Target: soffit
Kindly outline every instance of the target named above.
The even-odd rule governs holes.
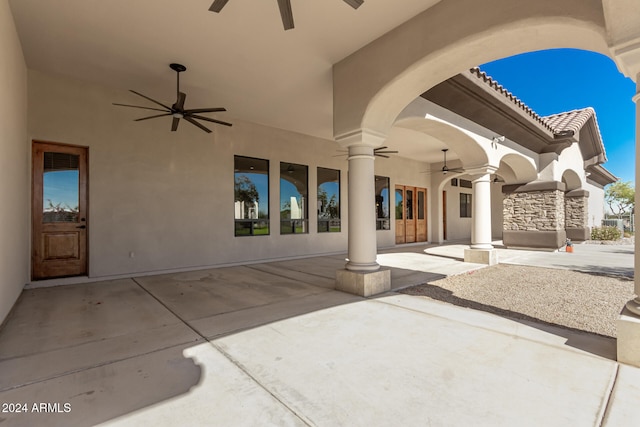
[[[236,118],[317,136],[333,139],[333,100],[332,65],[360,48],[433,5],[440,0],[403,0],[401,8],[395,2],[368,0],[356,11],[341,0],[308,0],[291,2],[296,29],[284,32],[276,1],[231,0],[219,14],[207,11],[213,0],[174,1],[170,0],[111,0],[107,2],[80,0],[51,1],[33,0],[9,0],[28,68],[91,82],[118,89],[134,89],[158,100],[174,103],[175,94],[175,74],[167,65],[172,62],[183,63],[188,71],[181,75],[181,89],[188,94],[186,105],[192,107],[226,106],[225,118]],[[104,101],[130,103],[145,101],[132,94],[126,99],[118,98]]]

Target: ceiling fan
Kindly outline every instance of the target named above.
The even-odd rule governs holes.
[[[291,5],[291,0],[277,0],[283,24],[285,31],[294,28],[294,24]],[[210,7],[209,11],[220,13],[223,7],[227,4],[228,0],[215,0]],[[363,4],[364,0],[342,0],[346,3],[355,9],[356,9]]]
[[[164,113],[137,119],[133,121],[139,121],[168,116],[173,116],[171,131],[177,130],[180,119],[183,119],[209,134],[212,131],[194,119],[202,120],[226,126],[232,126],[232,124],[227,122],[217,120],[207,117],[199,115],[199,113],[220,112],[227,110],[221,107],[213,108],[183,109],[186,98],[186,94],[180,91],[179,82],[179,73],[186,71],[186,66],[172,62],[169,67],[177,73],[177,101],[170,107],[162,103],[133,90],[131,92],[148,100],[164,108],[163,109],[125,104],[113,103],[113,105],[129,107],[155,111],[160,111]]]
[[[447,165],[446,159],[446,155],[449,149],[445,148],[446,149],[442,149],[444,159],[443,160],[443,165],[439,172],[440,172],[444,175],[445,175],[450,172],[454,173],[463,172],[464,172],[464,169],[460,168],[449,168]],[[427,171],[423,173],[432,173],[437,171]]]
[[[396,150],[385,150],[389,147],[385,146],[384,146],[382,147],[374,148],[374,156],[386,158],[390,158],[391,157],[386,154],[396,154],[399,152]],[[345,154],[340,154],[333,157],[345,156],[348,155],[346,151],[340,150]]]
[[[448,168],[446,162],[446,156],[448,149],[449,148],[446,148],[441,150],[443,153],[444,159],[444,163],[442,169],[441,167],[441,172],[445,175],[449,172],[464,172],[464,169],[460,168]]]

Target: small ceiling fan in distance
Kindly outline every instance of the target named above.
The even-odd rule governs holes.
[[[292,11],[291,4],[291,0],[277,0],[280,12],[283,25],[285,31],[294,28],[294,24]],[[215,0],[210,7],[209,11],[220,13],[223,7],[227,4],[228,0]],[[363,4],[364,0],[342,0],[346,3],[355,9],[359,7]]]
[[[440,172],[444,175],[445,175],[450,172],[455,173],[464,172],[464,169],[460,168],[449,168],[447,165],[446,155],[449,149],[447,148],[446,148],[441,150],[443,153],[443,164],[442,168],[438,171],[436,170],[423,172],[423,173],[427,173]]]
[[[186,71],[186,66],[172,62],[169,67],[177,73],[177,101],[170,107],[160,102],[133,90],[131,92],[152,102],[164,108],[163,109],[119,103],[113,103],[113,105],[163,112],[164,113],[136,119],[133,121],[141,121],[160,117],[173,116],[171,131],[177,130],[180,119],[183,119],[206,132],[211,133],[212,131],[197,121],[196,120],[202,120],[226,126],[232,126],[232,124],[200,115],[201,113],[220,112],[226,111],[226,109],[221,107],[189,109],[184,108],[186,98],[186,94],[180,91],[180,73]]]

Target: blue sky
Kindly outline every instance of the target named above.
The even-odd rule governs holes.
[[[595,109],[608,160],[604,166],[623,181],[635,182],[635,105],[631,99],[635,93],[635,83],[619,72],[615,64],[610,58],[597,53],[572,49],[555,49],[518,55],[479,66],[480,68],[520,99],[541,116],[549,115],[580,108],[591,107]]]

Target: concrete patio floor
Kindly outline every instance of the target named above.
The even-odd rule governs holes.
[[[391,292],[368,300],[333,290],[335,271],[344,265],[344,255],[312,258],[25,290],[0,333],[0,405],[0,425],[15,426],[142,425],[189,425],[240,426],[244,425],[385,426],[395,425],[472,426],[632,426],[640,424],[640,369],[619,364],[602,355],[600,337],[527,324],[435,301]],[[395,288],[399,288],[482,267],[424,253],[424,246],[398,248],[379,255],[379,262],[391,270]]]

